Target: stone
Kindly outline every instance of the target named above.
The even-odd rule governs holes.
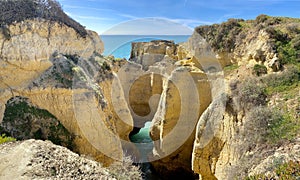
[[[0,169],[0,178],[3,179],[75,179],[115,179],[113,175],[107,169],[103,168],[101,164],[92,160],[87,159],[78,155],[63,147],[52,144],[50,141],[32,140],[26,140],[26,141],[1,144],[0,147],[0,158],[1,162]]]

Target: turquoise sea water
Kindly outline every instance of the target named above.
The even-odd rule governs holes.
[[[148,42],[152,40],[171,40],[175,42],[176,43],[186,42],[188,40],[189,36],[190,35],[102,35],[101,38],[103,40],[104,44],[105,51],[104,51],[103,55],[108,56],[108,55],[112,55],[116,58],[124,58],[129,59],[131,50],[131,43],[134,42]]]
[[[135,143],[136,148],[139,150],[139,157],[140,161],[145,162],[149,161],[148,160],[148,154],[152,151],[153,147],[153,142],[150,136],[149,131],[151,124],[151,122],[147,122],[145,125],[145,127],[140,129],[139,133],[134,135],[130,137],[131,142]]]

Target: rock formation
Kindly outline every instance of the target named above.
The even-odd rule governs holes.
[[[24,86],[29,82],[38,77],[44,71],[51,66],[51,62],[49,60],[52,54],[56,52],[64,54],[77,54],[85,58],[90,57],[94,52],[101,53],[103,50],[103,44],[96,32],[88,31],[87,37],[83,38],[73,29],[58,22],[49,21],[47,20],[38,19],[36,20],[27,20],[20,22],[11,24],[7,27],[2,27],[0,35],[1,53],[0,52],[1,60],[1,73],[2,81],[0,85],[1,88]],[[12,71],[16,72],[12,75],[9,75]],[[26,74],[26,76],[19,76],[22,74]]]
[[[3,179],[72,179],[121,179],[140,179],[141,175],[138,170],[138,168],[130,164],[123,164],[121,167],[118,163],[113,165],[114,169],[105,169],[100,163],[95,161],[90,158],[78,155],[63,147],[55,145],[49,141],[33,140],[27,140],[25,141],[5,143],[0,145],[0,158],[1,162],[0,169],[0,178]]]
[[[114,179],[107,169],[103,168],[100,163],[80,157],[80,156],[63,147],[55,145],[48,141],[27,140],[23,142],[9,143],[0,145],[0,157],[1,161],[0,170],[0,175],[1,179],[48,179]]]
[[[122,159],[123,154],[122,145],[119,139],[121,137],[128,140],[128,135],[132,129],[133,123],[126,104],[122,98],[113,100],[122,105],[117,110],[122,111],[123,118],[127,119],[127,124],[123,121],[119,121],[111,105],[112,101],[110,97],[111,87],[112,82],[109,79],[113,76],[110,70],[110,66],[105,59],[98,55],[103,51],[103,43],[99,37],[95,32],[89,31],[86,37],[80,36],[74,29],[60,23],[41,19],[34,19],[11,24],[1,29],[1,42],[2,46],[0,64],[1,62],[1,78],[0,117],[2,121],[9,99],[17,97],[27,98],[33,106],[38,109],[45,110],[54,118],[59,120],[62,125],[73,138],[74,147],[72,149],[83,154],[90,154],[100,161],[107,165],[111,163],[113,159]],[[3,131],[12,134],[13,130],[11,126],[4,125],[10,121],[15,123],[18,119],[5,117],[7,122],[3,122]],[[47,121],[42,117],[39,122],[31,124],[33,131],[30,135],[22,138],[34,138],[34,134],[38,133],[38,129],[33,128],[38,124],[43,124]],[[98,139],[106,139],[106,141],[98,141]],[[43,127],[42,132],[44,132],[46,127]],[[96,126],[90,127],[94,124],[99,124]]]

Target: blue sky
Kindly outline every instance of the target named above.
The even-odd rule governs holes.
[[[200,25],[218,23],[225,21],[229,18],[234,18],[253,19],[260,14],[265,14],[275,16],[284,16],[300,18],[300,0],[58,0],[67,14],[88,28],[102,34],[150,34],[157,33],[166,34],[161,29],[169,30],[170,34],[187,34],[191,33],[193,28]],[[155,29],[160,29],[160,32],[155,32]]]

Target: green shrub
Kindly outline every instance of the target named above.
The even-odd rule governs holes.
[[[297,59],[297,52],[293,46],[291,42],[293,41],[291,41],[287,43],[281,41],[277,41],[276,44],[277,48],[278,56],[281,61],[282,64],[288,64],[290,63],[295,64]]]
[[[287,66],[285,70],[284,71],[280,73],[272,74],[266,76],[261,79],[263,83],[267,86],[266,90],[269,95],[273,94],[275,92],[283,92],[291,89],[298,86],[300,79],[300,73],[299,69],[295,66]]]
[[[275,118],[271,119],[269,126],[268,124],[267,134],[267,138],[271,143],[275,143],[279,142],[283,140],[293,140],[298,134],[300,130],[300,122],[294,119],[291,114],[287,113],[277,113],[274,113],[273,117]],[[276,110],[272,110],[274,111],[276,112]]]
[[[64,146],[72,149],[74,136],[68,132],[68,131],[56,118],[56,117],[46,110],[33,106],[27,98],[21,97],[13,97],[7,102],[3,120],[0,127],[0,133],[4,133],[12,136],[20,140],[30,139],[32,138],[44,140],[50,140],[55,144]],[[39,127],[38,129],[35,127]]]
[[[247,115],[247,120],[245,124],[245,133],[247,138],[254,138],[248,141],[255,142],[267,142],[273,144],[275,144],[281,141],[294,139],[297,135],[298,131],[300,131],[300,127],[299,122],[295,121],[289,114],[283,113],[276,109],[272,109],[268,107],[262,106],[258,106],[260,107],[255,107],[250,110]]]
[[[65,54],[64,56],[69,60],[70,60],[76,64],[78,64],[80,56],[76,54]]]
[[[195,29],[195,31],[199,33],[202,37],[204,37],[214,50],[221,52],[232,52],[234,49],[236,45],[235,43],[237,38],[238,38],[241,31],[242,31],[242,27],[240,23],[241,22],[245,20],[237,19],[229,19],[228,21],[221,24],[208,25],[204,26],[200,26]]]
[[[255,23],[258,24],[263,23],[269,19],[271,17],[264,14],[260,14],[262,15],[257,16],[255,20]]]
[[[239,102],[240,107],[246,109],[259,106],[262,106],[266,104],[266,99],[267,97],[264,85],[259,82],[258,79],[252,78],[250,78],[241,83],[236,85],[236,89],[233,90],[233,94],[237,99],[238,104]]]
[[[72,28],[79,34],[83,37],[86,37],[87,33],[86,29],[80,24],[74,20],[64,13],[60,4],[55,0],[0,0],[0,27],[10,24],[14,22],[19,22],[23,21],[27,19],[42,18],[47,20],[59,22],[64,24]]]
[[[300,176],[300,162],[290,161],[289,162],[281,164],[275,168],[275,169],[272,174],[268,175],[263,174],[259,174],[255,175],[245,178],[245,180],[267,180],[271,179],[288,180],[295,180],[299,178]]]
[[[4,134],[3,133],[0,137],[0,144],[4,144],[3,143],[16,141],[16,139],[11,137],[8,137]]]
[[[111,69],[110,65],[105,61],[104,61],[102,65],[103,70],[107,70],[110,71]]]
[[[224,71],[231,71],[235,70],[239,68],[238,64],[231,64],[233,65],[229,65],[224,67]]]
[[[256,65],[253,67],[253,74],[257,75],[255,76],[260,76],[264,74],[267,74],[267,67],[263,65],[258,64],[254,64]]]
[[[248,140],[249,141],[255,143],[260,142],[264,142],[269,141],[269,137],[271,136],[272,138],[276,136],[277,138],[277,134],[273,131],[276,129],[275,126],[281,126],[280,122],[282,121],[282,115],[277,111],[275,111],[267,107],[263,106],[253,107],[246,115],[247,120],[245,123],[245,135]]]

